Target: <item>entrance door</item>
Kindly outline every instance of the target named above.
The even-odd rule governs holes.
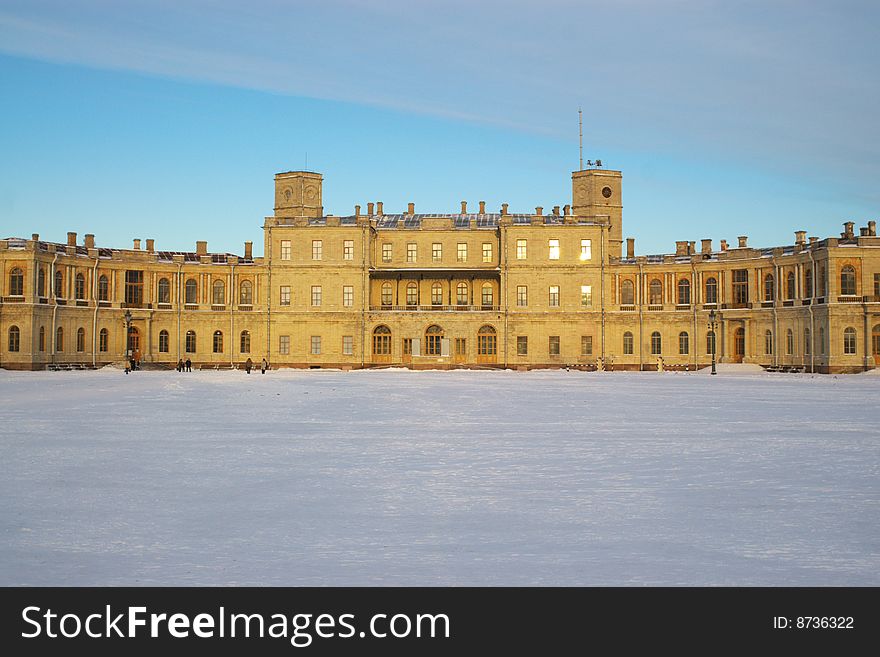
[[[137,328],[131,327],[129,332],[128,341],[128,355],[136,360],[140,360],[139,337],[139,333]]]
[[[742,364],[745,353],[745,331],[743,327],[738,327],[734,333],[734,347],[733,362]]]
[[[872,352],[874,357],[875,365],[880,366],[880,324],[873,326],[872,333]]]

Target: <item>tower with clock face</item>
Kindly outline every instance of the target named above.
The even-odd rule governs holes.
[[[301,171],[293,171],[275,174],[275,217],[323,217],[322,194],[322,175],[317,173]]]
[[[622,214],[621,185],[622,175],[620,171],[604,169],[589,169],[572,172],[572,211],[580,219],[608,223],[609,253],[614,257],[620,257],[622,242]]]

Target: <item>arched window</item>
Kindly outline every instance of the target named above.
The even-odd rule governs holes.
[[[196,280],[190,277],[185,284],[185,303],[193,305],[198,303],[198,286]]]
[[[15,326],[10,326],[8,334],[8,352],[20,352],[20,331],[19,327]]]
[[[855,271],[853,267],[848,264],[841,269],[840,280],[840,294],[844,296],[852,296],[856,295],[856,284]]]
[[[106,275],[100,275],[98,283],[98,301],[109,301],[109,283],[108,279]]]
[[[479,329],[477,337],[478,356],[494,356],[497,352],[497,337],[495,328],[489,325],[484,325]]]
[[[63,279],[63,275],[61,271],[56,271],[54,277],[54,293],[56,297],[63,298],[64,296]]]
[[[212,287],[212,305],[225,305],[225,285],[223,281],[218,279],[213,282]]]
[[[708,331],[706,339],[706,353],[709,355],[716,353],[716,335],[714,331]]]
[[[46,297],[46,276],[44,268],[40,267],[38,271],[38,296],[42,297]]]
[[[109,333],[106,328],[102,328],[99,333],[99,351],[103,353],[108,351],[109,347]]]
[[[811,338],[811,332],[809,328],[804,328],[804,354],[810,356],[812,351]]]
[[[856,354],[856,338],[857,336],[855,328],[849,327],[844,330],[844,354],[848,355],[852,355]]]
[[[661,334],[655,330],[651,335],[651,355],[660,355],[662,352],[662,341]]]
[[[409,306],[414,306],[418,304],[418,285],[414,282],[409,282],[406,287],[406,304]]]
[[[41,353],[45,351],[46,343],[46,335],[44,326],[40,326],[38,334],[38,349]]]
[[[75,277],[75,299],[80,300],[85,299],[85,276],[81,273],[77,273]]]
[[[813,285],[813,274],[812,269],[808,267],[805,269],[804,280],[804,297],[810,298],[814,296]]]
[[[373,354],[377,356],[389,356],[391,353],[391,338],[392,334],[391,329],[384,325],[380,325],[375,328],[373,332]]]
[[[159,353],[168,353],[170,345],[169,334],[168,330],[162,330],[159,334]]]
[[[213,353],[223,353],[223,333],[218,330],[213,333]]]
[[[691,288],[689,279],[683,278],[678,281],[678,305],[690,305],[690,294]]]
[[[10,275],[10,281],[9,292],[10,296],[23,296],[24,292],[24,277],[22,269],[16,267],[11,270]]]
[[[482,284],[481,293],[481,299],[483,307],[491,307],[493,304],[493,289],[491,283],[486,283]]]
[[[248,306],[253,304],[253,283],[249,280],[243,280],[240,285],[240,304],[243,305]]]
[[[773,274],[767,274],[764,279],[764,301],[773,301],[775,297],[775,280]]]
[[[463,282],[459,282],[457,285],[457,289],[456,300],[457,305],[468,305],[468,287],[467,283]]]
[[[241,332],[240,339],[240,352],[245,354],[250,353],[251,345],[251,337],[249,331],[246,330]]]
[[[681,332],[679,335],[679,351],[680,355],[687,355],[689,352],[689,334],[686,332]]]
[[[787,295],[787,299],[794,299],[796,295],[795,275],[793,271],[790,271],[787,275],[786,281]]]
[[[649,289],[649,305],[661,305],[663,302],[663,289],[662,282],[658,279],[653,279],[650,284]]]
[[[769,329],[765,331],[765,355],[771,355],[774,353],[773,334]]]
[[[634,352],[634,345],[633,334],[628,331],[623,334],[623,353],[626,355],[632,355]]]
[[[794,351],[794,337],[792,329],[788,328],[786,334],[786,355],[793,355]]]
[[[84,328],[80,327],[77,331],[76,338],[76,352],[85,352],[85,332]]]
[[[634,305],[634,283],[630,280],[623,280],[621,284],[621,305]]]
[[[443,329],[436,325],[431,325],[425,330],[426,348],[426,355],[440,356],[442,352],[442,347]]]
[[[381,304],[384,306],[389,306],[393,305],[393,299],[392,286],[390,282],[384,282],[381,287]]]
[[[188,353],[196,353],[196,333],[190,329],[186,334],[185,339],[185,351]]]
[[[431,301],[432,305],[443,305],[442,283],[436,282],[432,284],[431,291]]]
[[[64,348],[64,332],[62,327],[58,327],[56,331],[55,352],[63,352]]]
[[[170,291],[170,281],[166,278],[161,278],[158,283],[158,303],[165,304],[170,304],[171,300]]]
[[[705,303],[710,304],[717,304],[718,300],[717,291],[717,281],[713,276],[705,280]]]

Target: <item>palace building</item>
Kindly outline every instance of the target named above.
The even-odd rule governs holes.
[[[198,241],[194,252],[157,250],[153,239],[135,239],[131,249],[99,247],[90,233],[80,245],[74,232],[63,245],[33,237],[0,239],[0,368],[41,369],[57,365],[96,366],[125,361],[128,355],[158,367],[173,367],[181,358],[201,367],[240,367],[246,359],[267,360],[272,367],[351,368],[398,366],[417,368],[487,367],[514,368],[694,369],[709,366],[714,351],[718,361],[827,373],[864,371],[880,365],[880,244],[874,220],[858,230],[848,221],[839,237],[818,239],[798,230],[791,244],[767,248],[750,248],[744,235],[733,245],[678,240],[674,254],[635,256],[633,239],[623,240],[621,172],[596,167],[572,173],[572,204],[521,214],[466,206],[454,213],[417,213],[413,203],[402,213],[386,213],[381,202],[358,206],[350,217],[324,214],[321,174],[303,171],[276,174],[274,212],[263,224],[264,257],[253,258],[251,242],[245,242],[243,255],[210,252],[206,242]]]

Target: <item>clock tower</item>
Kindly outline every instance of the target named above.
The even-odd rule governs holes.
[[[613,257],[620,257],[622,245],[622,216],[621,183],[622,175],[620,171],[596,168],[572,172],[572,211],[579,219],[608,224],[609,254]]]
[[[322,175],[317,173],[302,171],[293,171],[275,174],[275,217],[323,217],[322,194]]]

